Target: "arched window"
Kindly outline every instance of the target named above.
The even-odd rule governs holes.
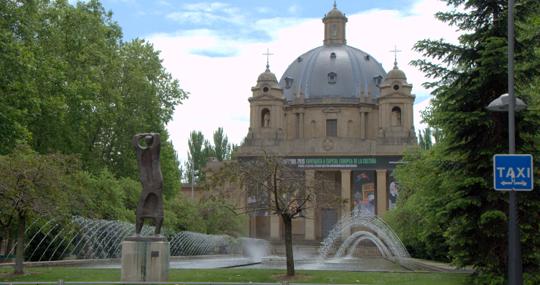
[[[262,110],[261,115],[261,125],[263,128],[267,128],[270,127],[270,111],[266,108]]]
[[[401,109],[398,107],[394,107],[392,108],[391,117],[391,125],[394,126],[401,126],[402,124],[401,113]]]

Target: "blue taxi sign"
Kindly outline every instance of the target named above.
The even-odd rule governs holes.
[[[497,154],[493,156],[494,188],[499,191],[531,191],[533,188],[533,168],[532,155],[528,154]]]

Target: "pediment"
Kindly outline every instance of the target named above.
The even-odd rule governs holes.
[[[397,92],[393,92],[389,94],[382,94],[380,98],[381,99],[389,99],[393,98],[397,99],[408,98],[415,98],[415,96],[413,95],[405,94]]]
[[[252,103],[255,102],[283,102],[283,100],[285,99],[281,98],[267,94],[259,95],[260,96],[251,97],[247,100]]]
[[[280,101],[283,99],[269,94],[263,94],[258,96],[252,97],[253,100],[260,101]]]

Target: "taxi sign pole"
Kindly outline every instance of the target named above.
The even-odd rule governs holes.
[[[521,250],[518,223],[517,198],[517,193],[513,188],[509,193],[509,213],[508,236],[508,285],[522,285],[522,271]],[[508,0],[508,85],[509,104],[508,109],[508,124],[509,154],[515,154],[515,106],[514,83],[514,0]]]

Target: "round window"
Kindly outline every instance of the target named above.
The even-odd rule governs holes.
[[[263,89],[263,93],[264,91],[265,93],[269,91],[269,88],[268,87],[264,87]]]
[[[398,89],[399,91],[399,85],[395,84],[397,85],[393,85],[393,89],[397,91]]]

